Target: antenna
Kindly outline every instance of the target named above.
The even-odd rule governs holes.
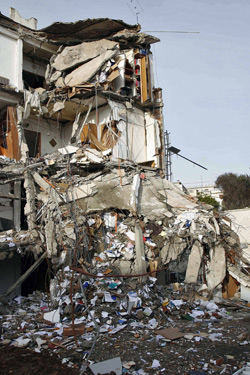
[[[146,30],[143,32],[158,33],[185,33],[198,34],[201,32],[197,31],[185,31],[175,30],[177,31],[160,30],[150,31]]]
[[[127,3],[127,4],[130,9],[132,13],[136,18],[137,25],[139,22],[139,18],[140,12],[138,8],[138,5],[142,12],[144,11],[144,10],[141,5],[139,0],[130,0],[130,3]]]
[[[171,157],[170,144],[170,133],[166,131],[164,133],[165,152],[165,176],[167,180],[172,181],[172,164]]]

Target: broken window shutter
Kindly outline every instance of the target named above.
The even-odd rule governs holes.
[[[20,154],[19,141],[17,127],[17,117],[16,108],[14,107],[8,107],[7,110],[7,120],[8,124],[7,126],[8,130],[7,143],[7,156],[11,158],[12,159],[20,160]]]

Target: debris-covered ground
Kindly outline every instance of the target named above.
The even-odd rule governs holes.
[[[250,307],[245,303],[234,301],[223,301],[216,303],[194,293],[186,294],[181,284],[175,283],[164,287],[156,285],[156,278],[150,277],[144,285],[133,279],[124,282],[111,278],[91,278],[79,285],[78,275],[66,269],[62,273],[64,280],[63,288],[59,290],[60,308],[51,311],[51,302],[45,294],[37,292],[27,297],[17,297],[10,303],[3,305],[1,320],[1,341],[0,356],[3,357],[4,374],[15,372],[19,360],[19,374],[36,373],[41,363],[46,367],[47,374],[79,374],[82,364],[89,364],[119,357],[123,367],[123,373],[130,374],[232,374],[249,360],[250,336],[249,328],[250,316]],[[72,311],[70,301],[70,287],[72,279],[74,287],[74,329],[72,325]],[[88,367],[81,370],[88,374],[93,374]],[[85,362],[89,353],[91,353],[90,362]],[[15,346],[23,349],[14,350]],[[67,364],[67,369],[61,364]]]

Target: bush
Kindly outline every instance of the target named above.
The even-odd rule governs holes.
[[[197,194],[198,200],[207,204],[211,205],[216,209],[218,210],[220,206],[219,202],[214,198],[209,195],[201,193],[198,192]]]

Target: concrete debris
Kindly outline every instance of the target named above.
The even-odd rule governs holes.
[[[99,278],[94,277],[82,278],[82,291],[79,287],[79,274],[66,267],[59,271],[52,281],[54,285],[53,301],[46,293],[35,291],[27,297],[17,297],[9,301],[6,305],[7,311],[0,316],[1,334],[2,338],[1,345],[10,345],[29,348],[40,352],[47,349],[52,349],[63,361],[66,356],[72,366],[81,365],[83,352],[90,353],[96,336],[96,329],[100,331],[98,341],[94,344],[98,346],[94,356],[94,361],[87,361],[88,368],[94,373],[122,373],[122,368],[126,369],[128,374],[133,374],[140,369],[146,373],[150,373],[149,368],[153,366],[163,368],[164,363],[166,367],[166,345],[171,357],[176,350],[186,352],[188,349],[187,363],[183,362],[185,354],[181,356],[182,366],[190,366],[190,352],[199,350],[200,344],[207,353],[214,342],[218,348],[220,344],[228,349],[233,341],[237,353],[239,345],[249,345],[249,333],[245,325],[238,326],[237,337],[232,341],[229,327],[237,326],[236,321],[238,315],[249,320],[249,312],[244,304],[239,306],[237,302],[232,303],[215,303],[197,295],[192,301],[185,293],[175,290],[173,283],[166,286],[157,285],[157,278],[148,277],[143,286],[136,278],[130,281],[122,282],[115,277],[105,277],[107,269],[103,262],[102,267],[98,267]],[[214,359],[218,360],[218,356],[212,357],[212,361],[204,362],[200,353],[196,359],[203,369],[205,365],[209,374],[218,373],[214,365]],[[122,349],[121,356],[126,358],[126,362],[121,361],[121,357],[112,358],[110,351],[116,351]],[[100,363],[100,353],[108,346],[108,359]],[[130,361],[122,354],[126,347],[132,349],[129,355]],[[230,366],[231,361],[235,357],[229,356],[223,360]],[[58,307],[53,309],[51,303],[56,300]],[[97,319],[97,329],[93,323],[93,318]],[[132,342],[134,349],[126,342]],[[74,293],[70,293],[72,283]],[[147,354],[145,350],[145,343],[147,343]],[[184,284],[180,283],[180,287],[184,288]],[[233,312],[232,308],[240,310]],[[134,354],[139,351],[139,356]],[[74,337],[77,337],[77,345]]]
[[[121,359],[118,357],[113,359],[93,364],[89,366],[94,375],[100,375],[109,373],[113,372],[114,374],[121,375],[122,373],[122,366]]]
[[[196,283],[198,278],[200,268],[202,260],[203,254],[203,250],[197,241],[192,247],[188,260],[186,275],[185,279],[186,283]]]
[[[107,50],[115,49],[118,43],[110,41],[106,39],[103,39],[92,42],[84,42],[79,45],[74,46],[66,47],[56,56],[51,65],[55,70],[60,71],[64,71],[84,63],[93,59],[100,55]]]
[[[234,375],[249,375],[250,373],[250,363],[246,363],[248,364],[241,369],[235,372]]]
[[[231,267],[242,262],[240,246],[235,239],[235,235],[220,217],[219,213],[214,214],[213,209],[201,207],[169,182],[159,176],[158,172],[124,161],[122,177],[120,173],[121,166],[117,165],[95,150],[84,148],[71,148],[68,153],[60,152],[47,156],[39,163],[39,168],[30,175],[25,170],[26,210],[30,237],[35,228],[39,228],[34,240],[37,246],[46,250],[56,272],[63,266],[72,265],[92,273],[91,268],[98,265],[97,257],[101,257],[103,262],[107,262],[113,271],[127,275],[139,274],[145,276],[148,271],[163,269],[161,279],[163,283],[167,282],[169,273],[174,274],[177,282],[185,280],[186,284],[197,289],[202,285],[206,287],[208,292],[215,290],[222,292],[225,287],[227,271],[232,274]],[[16,240],[10,239],[7,246],[16,246]],[[65,172],[70,165],[70,175]],[[39,201],[38,210],[34,201]],[[242,273],[245,264],[241,263]],[[1,171],[8,170],[7,165]],[[46,162],[53,159],[53,164]],[[235,244],[232,250],[230,243]],[[155,276],[160,278],[157,271]],[[157,190],[160,185],[162,191]],[[74,259],[79,259],[77,264]]]
[[[60,316],[59,309],[49,312],[45,313],[44,316],[44,320],[49,321],[51,323],[59,323],[60,321]]]
[[[15,72],[11,71],[12,63],[5,67],[6,77],[1,77],[0,128],[0,273],[3,278],[0,287],[0,325],[4,331],[2,335],[5,344],[32,348],[39,352],[47,348],[64,352],[64,361],[71,363],[68,357],[69,352],[80,353],[80,375],[89,367],[93,373],[110,373],[147,374],[152,369],[163,372],[162,365],[164,359],[150,356],[142,369],[143,355],[140,364],[127,357],[123,370],[120,356],[92,364],[90,359],[99,341],[112,342],[132,333],[137,345],[141,336],[146,335],[147,342],[162,347],[173,340],[193,342],[221,340],[221,332],[201,332],[200,328],[194,332],[175,325],[177,319],[196,324],[230,319],[224,308],[215,304],[229,298],[250,300],[249,258],[240,245],[238,235],[230,228],[230,220],[223,214],[187,195],[165,178],[163,106],[161,89],[154,86],[153,57],[150,44],[157,42],[157,38],[140,32],[140,25],[128,25],[119,20],[102,19],[79,21],[75,23],[56,23],[42,30],[31,30],[19,16],[20,24],[0,14],[0,28],[6,31],[8,38],[1,32],[0,37],[3,49],[12,48],[7,41],[13,36],[13,51],[19,56]],[[248,335],[242,337],[241,345],[248,345]],[[215,358],[211,366],[221,366],[219,358]],[[50,291],[49,296],[39,289]]]
[[[64,82],[65,82],[65,86],[73,87],[90,81],[93,77],[107,61],[111,59],[116,55],[118,51],[114,50],[108,50],[104,52],[99,56],[94,58],[83,65],[76,69],[65,77]]]

